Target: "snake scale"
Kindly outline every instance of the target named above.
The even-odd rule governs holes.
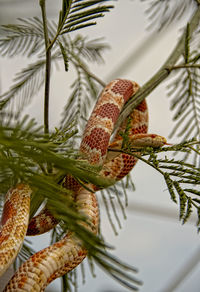
[[[125,103],[136,93],[139,88],[138,84],[129,80],[119,79],[115,79],[106,86],[100,95],[89,119],[85,129],[80,147],[80,152],[87,160],[92,165],[103,165],[100,175],[107,178],[111,178],[117,181],[121,179],[128,174],[135,164],[137,159],[127,154],[123,154],[114,155],[115,152],[108,152],[108,147],[115,149],[121,147],[122,141],[122,137],[120,133],[126,129],[127,120],[122,124],[118,130],[111,144],[110,139],[114,126]],[[68,232],[61,240],[31,256],[17,271],[6,286],[3,292],[31,292],[44,291],[47,285],[55,279],[67,273],[80,264],[87,254],[87,250],[83,246],[82,242],[72,232]],[[16,256],[20,248],[27,231],[31,190],[28,185],[21,183],[8,191],[6,198],[1,222],[0,237],[0,275],[4,273]],[[78,184],[76,180],[69,176],[66,176],[63,185],[73,191],[75,195],[75,201],[77,205],[77,212],[84,215],[88,220],[89,224],[83,223],[86,228],[97,235],[99,220],[99,216],[97,199],[95,194],[97,187],[91,184],[87,185],[92,192]],[[165,138],[154,134],[147,134],[148,124],[148,114],[146,101],[142,101],[130,115],[129,135],[132,140],[134,145],[138,146],[149,145],[154,147],[163,146],[166,142]],[[43,210],[40,215],[32,220],[29,224],[28,234],[34,234],[45,232],[58,222],[45,210]],[[43,221],[51,223],[49,224],[39,224]],[[43,225],[41,232],[39,230],[41,225]],[[45,216],[50,218],[45,220]]]

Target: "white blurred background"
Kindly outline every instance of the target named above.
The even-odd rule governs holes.
[[[101,203],[101,223],[103,234],[107,242],[115,246],[115,254],[124,261],[139,268],[138,276],[144,283],[140,292],[200,292],[200,267],[199,263],[200,253],[199,236],[195,227],[195,221],[194,217],[184,226],[178,221],[178,206],[171,202],[166,186],[161,176],[149,167],[139,162],[132,172],[133,180],[136,187],[136,191],[128,194],[129,200],[129,206],[127,210],[127,220],[124,220],[120,214],[122,229],[118,231],[118,236],[113,235],[104,207]],[[115,8],[102,19],[97,20],[97,25],[79,32],[91,38],[105,37],[105,41],[112,47],[104,55],[105,63],[101,65],[94,65],[89,68],[105,82],[117,77],[134,80],[142,85],[161,67],[175,45],[182,26],[186,21],[186,15],[183,23],[179,22],[159,33],[153,33],[146,30],[148,22],[144,12],[146,5],[140,1],[121,0],[114,2]],[[150,127],[149,132],[157,133],[167,138],[173,125],[169,108],[169,101],[166,94],[166,81],[148,97],[150,116]],[[59,70],[53,72],[51,87],[51,96],[50,119],[51,127],[55,127],[64,105],[64,101],[69,91],[68,85],[71,84],[72,78],[69,73],[64,73],[64,69],[61,65]],[[40,15],[38,1],[24,0],[0,0],[0,24],[6,24],[16,22],[16,18],[21,17]],[[83,286],[80,276],[79,292],[124,292],[128,290],[117,283],[97,267],[95,268],[96,278],[92,277],[85,263],[86,273],[86,282]],[[12,59],[0,58],[0,87],[1,93],[8,89],[16,72],[25,66],[25,59],[16,57]],[[42,94],[36,98],[27,109],[28,113],[42,123],[43,119],[43,101]],[[56,19],[62,1],[47,0],[48,16]],[[36,251],[48,245],[48,234],[34,239],[33,246]],[[59,291],[60,280],[56,280],[45,291]],[[171,143],[178,142],[174,137]],[[3,280],[0,284],[3,288]]]

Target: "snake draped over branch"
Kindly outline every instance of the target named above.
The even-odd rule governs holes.
[[[110,178],[117,182],[128,174],[136,163],[137,159],[133,156],[124,153],[108,152],[108,148],[121,149],[123,139],[121,133],[126,130],[127,120],[121,124],[111,143],[110,139],[115,124],[124,105],[139,89],[138,83],[122,79],[116,79],[109,83],[104,89],[100,95],[89,119],[84,131],[80,147],[80,154],[86,158],[89,164],[97,166],[102,166],[100,173],[101,177]],[[57,278],[69,272],[80,264],[87,255],[87,251],[80,239],[76,237],[74,233],[68,232],[61,240],[32,255],[27,261],[23,263],[5,287],[4,292],[35,292],[44,291],[48,284]],[[24,236],[27,235],[40,234],[47,231],[54,226],[57,222],[47,209],[42,210],[39,215],[35,217],[29,222],[30,197],[32,192],[30,186],[21,182],[9,190],[6,196],[1,222],[0,237],[0,276],[4,273],[11,264],[17,255],[23,242]],[[98,232],[99,216],[97,199],[95,193],[98,189],[94,184],[88,184],[86,189],[81,185],[72,177],[68,175],[64,178],[63,186],[74,192],[74,199],[77,206],[77,212],[86,217],[88,223],[82,223],[88,230],[95,234]],[[129,131],[128,136],[134,147],[142,147],[146,146],[159,147],[166,144],[165,138],[155,134],[147,134],[148,126],[148,114],[146,101],[142,101],[132,112],[129,116]],[[45,219],[49,224],[40,224]]]

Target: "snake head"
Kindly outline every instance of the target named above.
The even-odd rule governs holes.
[[[166,138],[162,136],[155,134],[135,134],[137,135],[133,135],[130,139],[130,143],[132,147],[140,147],[138,148],[147,147],[151,147],[156,148],[161,147],[165,145],[169,145],[167,142]]]

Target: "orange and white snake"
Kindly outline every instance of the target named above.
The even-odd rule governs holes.
[[[108,148],[117,148],[121,147],[122,141],[121,131],[125,131],[127,120],[122,124],[115,135],[114,140],[110,144],[110,137],[113,131],[114,126],[124,105],[137,91],[139,87],[137,83],[121,79],[116,79],[109,83],[102,92],[93,110],[84,132],[80,148],[80,153],[85,156],[88,162],[93,165],[103,165],[100,175],[107,178],[111,178],[117,181],[121,179],[128,174],[138,160],[132,156],[125,154],[112,155],[112,152],[108,152]],[[3,292],[18,291],[31,292],[44,291],[45,287],[52,281],[70,271],[80,264],[87,254],[87,250],[83,246],[81,240],[76,237],[73,233],[69,232],[61,240],[50,246],[34,254],[22,265],[11,279],[5,288]],[[0,237],[0,275],[3,274],[15,258],[20,248],[27,231],[31,190],[29,186],[21,183],[8,191],[6,198],[1,222]],[[83,223],[85,227],[95,234],[97,234],[99,221],[98,208],[96,196],[97,187],[91,184],[87,185],[92,192],[80,185],[71,176],[66,176],[63,185],[75,192],[75,200],[78,212],[86,216],[90,224]],[[137,107],[129,116],[131,118],[129,134],[130,138],[134,146],[151,146],[156,147],[163,146],[166,142],[165,138],[154,134],[147,134],[148,122],[148,114],[146,102],[142,101]],[[33,218],[29,225],[28,234],[35,234],[45,232],[58,222],[55,219],[50,222],[53,223],[39,231],[40,220],[44,220],[44,215],[48,215],[52,218],[45,209],[37,218]]]

